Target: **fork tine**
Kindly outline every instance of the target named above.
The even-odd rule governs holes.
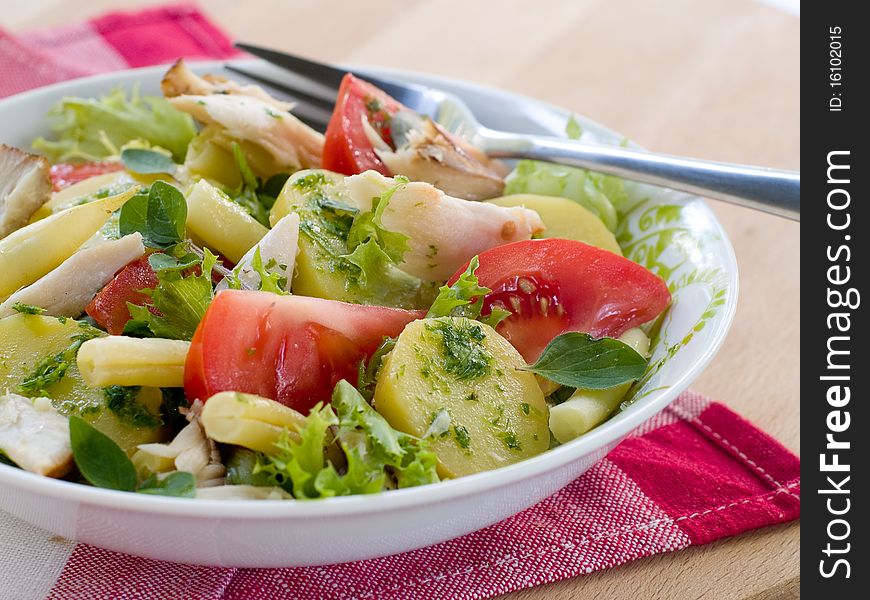
[[[273,64],[304,77],[330,87],[337,91],[346,71],[331,66],[267,48],[242,42],[235,42],[235,47]]]
[[[354,71],[349,71],[286,53],[243,42],[234,42],[236,47],[301,78],[306,79],[322,86],[337,91],[345,74],[351,72],[356,76],[371,83],[385,92],[400,103],[413,110],[435,117],[435,109],[440,98],[433,94],[435,90],[416,84],[383,79]]]
[[[278,93],[280,99],[294,102],[293,114],[310,127],[321,132],[325,131],[332,113],[330,104],[321,99],[315,98],[305,92],[230,64],[225,64],[224,68],[267,87]]]
[[[295,99],[309,104],[327,111],[331,114],[335,106],[334,96],[328,99],[318,95],[307,92],[297,87],[293,87],[284,82],[279,82],[275,80],[228,63],[224,66],[228,70],[246,77],[249,79],[282,91]]]

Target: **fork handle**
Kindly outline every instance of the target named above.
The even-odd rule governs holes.
[[[653,153],[626,148],[598,145],[552,137],[505,133],[481,127],[477,141],[486,154],[495,158],[520,158],[540,160],[589,169],[633,180],[679,190],[760,210],[793,220],[800,221],[800,173],[795,172],[701,160]]]

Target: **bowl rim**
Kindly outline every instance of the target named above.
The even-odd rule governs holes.
[[[721,348],[733,321],[739,292],[738,268],[734,249],[722,225],[702,198],[686,194],[687,198],[704,210],[721,241],[725,262],[729,265],[727,287],[729,291],[722,315],[707,345],[696,359],[668,389],[643,399],[581,437],[514,464],[460,478],[417,487],[371,494],[328,498],[311,501],[289,499],[277,500],[238,500],[177,498],[145,495],[106,489],[45,477],[0,463],[0,483],[41,496],[115,509],[194,518],[220,518],[249,520],[292,519],[361,515],[385,511],[407,510],[424,505],[457,499],[513,485],[525,479],[550,472],[619,441],[665,408],[683,392],[709,364]],[[162,75],[168,65],[155,65],[100,74],[59,82],[0,100],[0,113],[12,109],[18,104],[48,97],[60,98],[77,86],[105,84],[107,89],[119,79],[150,78]],[[472,82],[415,71],[366,65],[353,65],[361,70],[407,79],[422,78],[436,83],[503,96],[566,118],[574,113],[564,108],[514,92]],[[256,58],[224,61],[191,61],[191,66],[198,70],[222,69],[226,63],[262,65]],[[584,128],[606,136],[622,137],[617,133],[587,117],[575,115]]]

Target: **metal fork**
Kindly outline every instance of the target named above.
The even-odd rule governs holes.
[[[410,109],[433,118],[448,130],[461,136],[493,158],[534,159],[594,170],[633,180],[683,191],[756,209],[800,221],[800,173],[796,172],[694,159],[546,136],[502,132],[481,125],[464,102],[453,94],[425,86],[354,73],[378,87]],[[301,80],[301,84],[289,84],[228,64],[227,69],[283,92],[298,102],[294,113],[318,129],[325,129],[340,82],[347,70],[247,43],[236,43],[236,47],[285,70]]]

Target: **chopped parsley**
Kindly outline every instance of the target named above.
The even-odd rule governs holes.
[[[499,432],[498,436],[505,444],[509,449],[517,451],[521,451],[522,447],[521,444],[514,431],[510,430]]]
[[[490,373],[490,364],[493,358],[491,354],[482,343],[485,338],[485,333],[480,325],[466,319],[436,319],[426,325],[429,331],[437,332],[442,342],[442,351],[444,359],[443,367],[445,371],[452,374],[458,379],[463,380],[480,378]]]
[[[318,189],[329,181],[324,173],[320,171],[316,171],[302,177],[296,178],[292,185],[298,189],[303,190],[307,190]]]
[[[365,104],[366,108],[369,113],[375,113],[383,109],[382,108],[380,101],[376,98],[370,96],[365,98]]]
[[[137,401],[137,396],[140,390],[140,386],[121,386],[116,385],[104,388],[104,394],[106,401],[106,405],[111,412],[115,414],[122,423],[138,428],[155,428],[163,425],[162,419],[150,412],[146,406]]]
[[[471,439],[468,430],[464,426],[458,425],[453,426],[454,437],[457,443],[460,447],[464,449],[468,449],[470,445]]]
[[[85,341],[98,337],[101,332],[86,325],[82,328],[85,332],[76,334],[70,337],[71,343],[68,347],[54,355],[46,357],[39,362],[31,373],[23,379],[17,390],[20,394],[30,397],[43,396],[47,394],[46,389],[61,380],[65,375],[70,366],[74,363],[78,350]]]
[[[23,314],[34,315],[38,315],[44,313],[47,309],[31,305],[24,304],[20,302],[17,302],[12,305],[12,309],[19,313]]]
[[[490,423],[495,426],[499,426],[501,423],[504,416],[505,409],[504,405],[499,405],[496,411],[496,416],[492,419],[491,419]]]

